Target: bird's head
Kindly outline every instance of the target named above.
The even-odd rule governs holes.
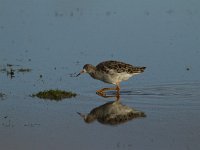
[[[91,114],[85,115],[81,113],[77,112],[77,114],[81,116],[81,118],[83,118],[86,123],[90,123],[94,121],[96,118],[96,116]]]
[[[79,72],[81,73],[77,74],[77,77],[83,73],[89,73],[89,74],[94,72],[96,68],[92,65],[90,64],[86,64],[82,67],[84,68]]]

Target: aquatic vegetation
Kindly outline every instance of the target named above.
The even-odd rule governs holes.
[[[0,92],[0,100],[4,100],[4,99],[6,95],[5,94]]]
[[[32,97],[36,97],[35,96],[39,98],[44,99],[57,100],[57,101],[67,98],[71,98],[76,96],[78,94],[69,91],[59,90],[58,89],[54,90],[51,89],[49,90],[42,91],[32,95]]]
[[[32,70],[28,68],[21,68],[16,71],[21,72],[30,72]]]
[[[6,68],[0,68],[0,72],[6,72]]]
[[[6,75],[12,79],[14,76],[15,78],[15,74],[18,73],[26,73],[31,72],[32,69],[28,68],[22,68],[24,67],[19,68],[19,65],[8,64],[4,65],[1,65],[0,68],[0,72],[8,74]]]

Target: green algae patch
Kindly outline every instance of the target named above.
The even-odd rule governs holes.
[[[52,90],[48,90],[42,91],[32,95],[32,97],[37,97],[43,99],[55,100],[57,101],[67,98],[71,98],[76,96],[78,94],[69,91],[59,90],[58,89],[54,90],[50,89]]]

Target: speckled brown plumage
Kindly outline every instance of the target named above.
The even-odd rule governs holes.
[[[117,73],[120,73],[125,72],[131,74],[136,73],[140,73],[144,72],[144,71],[146,67],[139,67],[133,66],[129,64],[118,61],[104,61],[106,62],[102,62],[97,65],[96,68],[99,71],[103,71],[107,73],[109,73],[109,72],[111,69]]]

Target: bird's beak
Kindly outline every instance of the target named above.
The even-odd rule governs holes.
[[[77,74],[76,77],[77,77],[83,73],[87,72],[85,70],[84,68],[83,70],[79,71],[81,72]]]
[[[77,112],[78,116],[79,115],[84,119],[85,119],[85,115],[81,114],[83,113]]]

